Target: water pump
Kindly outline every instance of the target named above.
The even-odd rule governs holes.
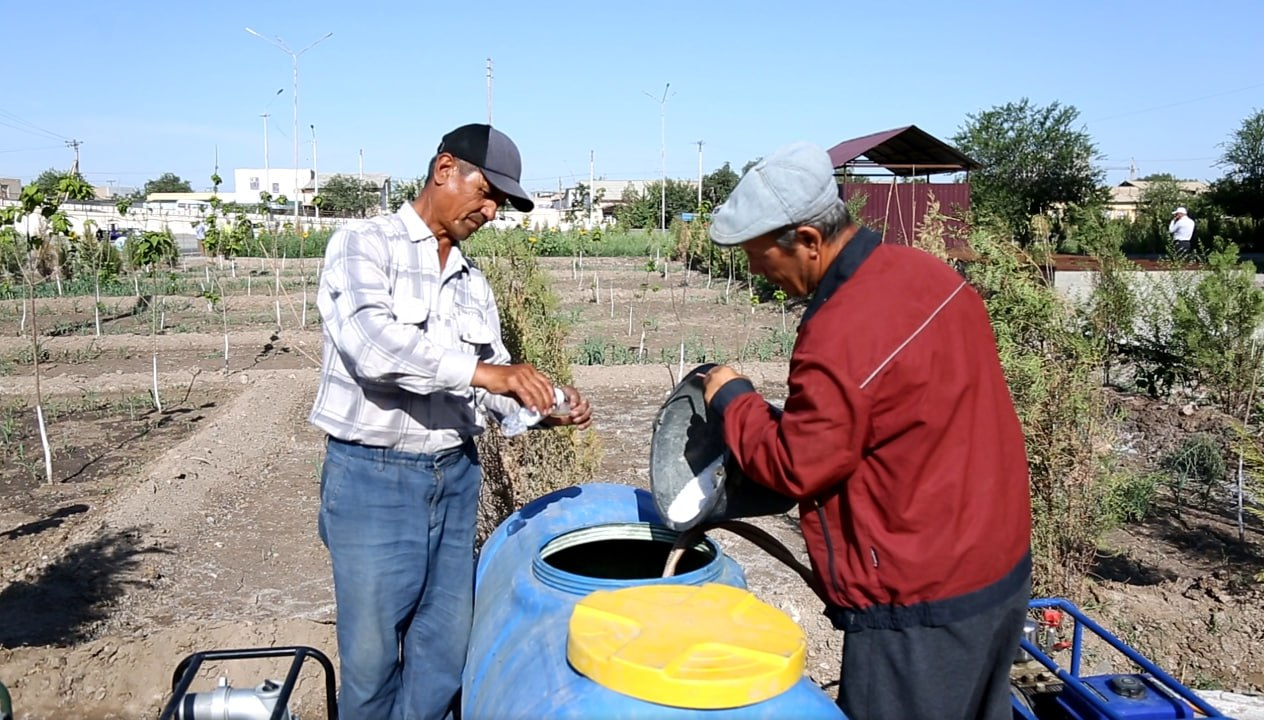
[[[300,720],[287,708],[303,663],[309,657],[314,659],[324,668],[327,715],[328,720],[338,720],[333,664],[322,652],[309,647],[290,647],[208,651],[191,654],[181,662],[174,673],[172,696],[158,720]],[[190,688],[202,664],[207,661],[262,659],[288,656],[294,658],[284,681],[266,680],[253,688],[233,688],[225,677],[221,677],[217,687],[212,691],[189,693]]]

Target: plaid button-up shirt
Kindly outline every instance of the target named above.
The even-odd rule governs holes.
[[[317,300],[324,331],[322,375],[310,421],[329,435],[348,442],[428,454],[456,447],[486,428],[485,409],[501,417],[519,408],[517,401],[470,387],[477,361],[507,365],[511,360],[502,340],[497,306],[486,277],[454,246],[441,270],[436,239],[409,203],[404,204],[396,214],[351,222],[336,231],[329,242]]]

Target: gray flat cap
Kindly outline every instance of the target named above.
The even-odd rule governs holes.
[[[840,197],[831,161],[823,148],[807,142],[797,142],[781,148],[761,160],[744,175],[726,202],[714,211],[709,233],[713,243],[724,246],[738,245],[778,229],[811,220],[825,211]]]

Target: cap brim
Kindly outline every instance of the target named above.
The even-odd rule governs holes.
[[[511,205],[520,212],[531,212],[535,205],[529,198],[528,194],[518,182],[506,175],[493,171],[484,169],[483,173],[489,184],[494,188],[507,196]]]

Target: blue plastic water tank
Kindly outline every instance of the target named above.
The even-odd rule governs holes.
[[[844,718],[843,714],[817,685],[805,677],[782,694],[752,705],[722,710],[703,710],[669,707],[633,698],[608,689],[577,673],[567,661],[567,626],[575,604],[593,591],[663,583],[698,585],[715,582],[745,589],[745,577],[740,567],[708,539],[688,550],[672,578],[661,578],[663,563],[677,535],[662,525],[649,492],[621,485],[592,484],[564,489],[539,498],[504,520],[483,546],[476,574],[474,626],[463,680],[462,716],[468,720],[572,718],[576,720],[698,718]]]

